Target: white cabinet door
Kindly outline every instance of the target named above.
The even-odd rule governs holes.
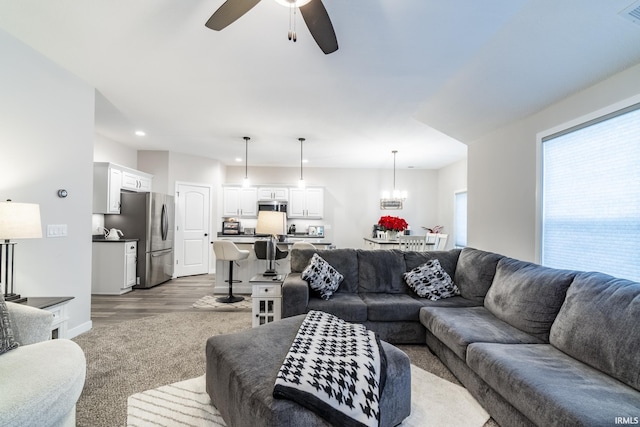
[[[297,188],[289,188],[288,218],[322,218],[324,211],[324,188],[312,187],[303,189]]]
[[[224,187],[223,192],[223,216],[228,217],[238,216],[239,217],[257,217],[257,205],[258,193],[256,187],[243,188],[245,187]]]
[[[142,173],[136,173],[128,171],[122,171],[122,188],[128,190],[138,192],[146,192],[151,191],[151,177],[149,176],[142,175]]]
[[[271,200],[288,201],[288,188],[284,187],[258,187],[258,200]]]
[[[121,176],[122,174],[120,170],[113,168],[109,168],[108,193],[108,213],[120,214],[120,197],[121,183],[122,181]]]

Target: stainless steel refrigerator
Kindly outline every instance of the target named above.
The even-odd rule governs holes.
[[[173,252],[174,238],[174,196],[157,193],[137,193],[121,192],[121,214],[105,215],[105,228],[119,228],[123,233],[125,238],[133,238],[138,239],[137,252],[137,276],[139,281],[133,288],[149,288],[165,282],[172,278],[174,270]]]

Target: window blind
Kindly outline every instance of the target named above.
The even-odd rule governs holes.
[[[550,267],[602,272],[640,282],[640,103],[628,108],[543,139],[542,144],[542,210],[541,263]]]
[[[467,191],[455,193],[454,206],[454,243],[455,247],[467,247]]]

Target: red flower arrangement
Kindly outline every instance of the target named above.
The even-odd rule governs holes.
[[[385,230],[389,230],[396,231],[400,232],[406,230],[408,227],[408,223],[402,218],[390,216],[383,216],[379,219],[378,224],[380,226]]]

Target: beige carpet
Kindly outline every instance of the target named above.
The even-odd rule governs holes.
[[[212,295],[208,295],[201,298],[192,305],[195,308],[204,310],[223,311],[252,311],[252,301],[251,297],[247,296],[243,296],[245,300],[235,303],[222,303],[215,300],[223,295],[210,296]]]
[[[132,395],[128,398],[127,419],[127,427],[165,426],[169,427],[226,426],[218,411],[211,403],[205,389],[205,375]],[[482,427],[490,416],[471,396],[464,388],[451,383],[412,365],[412,398],[411,415],[402,422],[401,427]]]

